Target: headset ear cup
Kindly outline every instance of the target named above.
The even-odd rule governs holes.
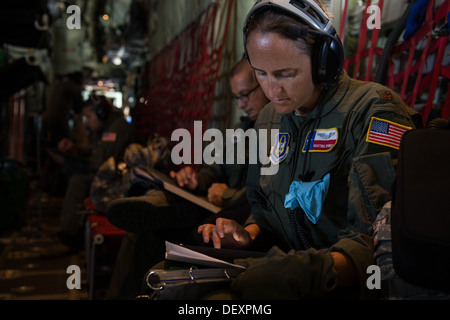
[[[97,116],[101,122],[105,122],[108,118],[111,112],[112,112],[111,107],[108,101],[103,97],[98,97],[94,100],[95,106],[95,112]]]
[[[344,52],[342,44],[339,38],[332,38],[329,44],[327,63],[327,70],[329,70],[329,74],[327,76],[327,81],[330,83],[336,83],[339,79],[343,68]]]
[[[312,72],[313,78],[313,82],[317,84],[324,83],[326,74],[327,73],[326,68],[326,58],[327,52],[325,39],[322,37],[317,37],[313,48],[312,59],[312,66],[313,70]]]
[[[105,111],[101,104],[98,104],[96,107],[96,112],[97,116],[101,122],[104,122],[105,118]]]
[[[313,47],[312,58],[312,71],[313,83],[317,84],[325,83],[327,74],[327,60],[328,48],[327,41],[326,37],[317,37],[315,43]]]
[[[343,49],[339,39],[338,38],[324,37],[318,37],[313,47],[312,64],[313,69],[312,74],[314,83],[319,84],[328,84],[333,85],[338,79],[341,73],[343,64]]]

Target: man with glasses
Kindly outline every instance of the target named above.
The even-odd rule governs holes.
[[[239,109],[243,110],[251,121],[256,121],[259,113],[268,101],[254,75],[253,69],[252,69],[247,60],[241,60],[232,71],[230,81],[231,90],[233,95],[232,98],[233,105],[237,106]]]
[[[172,172],[171,176],[178,181],[179,185],[199,195],[207,196],[210,202],[222,207],[222,211],[214,215],[205,209],[179,197],[154,187],[150,187],[144,194],[133,194],[128,197],[112,201],[108,206],[106,214],[110,222],[122,229],[127,231],[127,235],[122,242],[120,252],[115,264],[115,268],[108,295],[108,299],[134,299],[140,292],[143,277],[150,268],[164,259],[165,248],[164,241],[190,243],[198,244],[202,242],[209,242],[209,235],[214,226],[215,220],[220,217],[231,219],[244,223],[249,215],[250,210],[245,191],[245,185],[247,176],[248,160],[245,164],[229,163],[205,165],[197,172],[191,167],[186,167],[177,172]],[[233,104],[247,114],[241,118],[239,127],[245,131],[253,127],[259,113],[268,102],[255,77],[254,72],[246,59],[242,59],[233,68],[230,75],[230,82]]]
[[[242,59],[233,68],[230,75],[230,84],[232,95],[232,104],[245,112],[246,116],[241,117],[239,127],[245,131],[253,127],[256,120],[261,110],[268,102],[268,101],[254,75],[254,72],[246,59]],[[236,195],[243,191],[245,180],[239,182],[241,191],[236,188],[231,187],[223,183],[218,182],[206,183],[208,186],[207,194],[209,201],[221,207],[225,207],[231,204],[236,199]],[[232,164],[223,168],[221,164],[218,167],[220,171],[231,172],[237,172],[237,174],[228,174],[229,177],[216,177],[220,180],[232,180],[233,176],[241,178],[243,166]],[[181,171],[171,175],[178,180],[180,177],[185,178],[185,170],[189,170],[189,174],[193,173],[190,169],[186,168]],[[191,179],[185,180],[188,183],[197,178],[191,175]]]

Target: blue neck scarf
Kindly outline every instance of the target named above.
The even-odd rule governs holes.
[[[310,182],[296,181],[292,182],[289,192],[286,196],[284,206],[294,211],[300,205],[310,221],[316,224],[320,217],[324,201],[328,192],[330,181],[330,175],[329,173],[321,180]]]

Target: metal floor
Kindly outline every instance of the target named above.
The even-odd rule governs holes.
[[[0,300],[86,300],[90,298],[88,284],[86,280],[86,260],[84,251],[53,258],[41,258],[38,253],[44,248],[54,243],[52,236],[56,230],[62,199],[42,196],[31,200],[24,217],[21,217],[21,225],[0,234]],[[73,272],[67,273],[67,268],[72,265],[80,266],[81,289],[68,289],[67,281]]]

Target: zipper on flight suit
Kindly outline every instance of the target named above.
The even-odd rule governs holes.
[[[290,226],[296,250],[304,250],[312,247],[313,243],[311,236],[305,231],[305,217],[306,215],[303,209],[299,206],[294,210],[289,210],[289,216]],[[309,127],[311,121],[313,121],[312,129],[309,136],[306,130],[306,138],[305,142],[306,150],[304,159],[302,173],[297,178],[304,182],[309,182],[312,178],[315,172],[310,170],[306,171],[306,167],[311,141],[314,131],[318,128],[326,94],[323,94],[319,100],[317,117],[313,120],[306,120],[301,126],[302,128]],[[291,172],[291,184],[294,180],[300,151],[302,143],[298,141],[300,128],[298,128],[293,124],[293,120],[289,117],[289,121],[295,132],[294,132],[296,144],[294,156],[294,164],[293,169]]]
[[[293,162],[294,160],[293,170],[291,170],[291,174],[290,179],[291,182],[295,180],[295,173],[297,170],[297,166],[299,159],[299,154],[302,147],[301,141],[298,141],[299,137],[299,128],[294,124],[292,118],[288,117],[291,127],[294,129],[293,138],[296,144],[295,146],[294,157]],[[307,146],[302,172],[297,178],[301,180],[306,182],[310,181],[314,172],[305,172],[306,164],[308,156],[308,151],[309,145],[311,141],[307,139],[305,142],[305,146]],[[305,122],[300,126],[305,127],[309,127],[311,120],[305,120]],[[311,138],[312,136],[312,131],[311,132]],[[306,138],[308,139],[308,134]]]
[[[293,210],[289,210],[288,214],[290,227],[294,244],[294,250],[304,250],[310,248],[312,245],[312,241],[310,237],[306,232],[304,228],[304,221],[305,213],[301,207],[297,207],[297,208]],[[301,141],[298,141],[299,137],[299,128],[294,124],[292,118],[288,117],[291,126],[293,130],[293,140],[295,141],[296,145],[295,145],[293,170],[291,172],[291,177],[290,182],[292,183],[295,179],[295,173],[297,169],[297,164],[299,159],[299,153],[302,145]],[[311,120],[307,120],[300,126],[309,126]],[[304,169],[302,175],[298,178],[303,181],[302,178],[305,178],[305,171]],[[304,161],[307,162],[307,157],[306,155]]]

